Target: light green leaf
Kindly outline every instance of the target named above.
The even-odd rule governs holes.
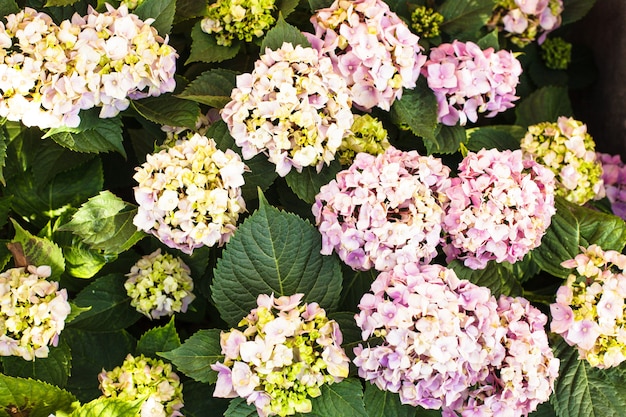
[[[52,413],[61,410],[70,413],[73,409],[73,403],[77,400],[71,393],[44,382],[28,379],[13,377],[0,374],[0,409],[6,409],[11,407],[15,407],[16,411],[12,416],[47,417]]]
[[[191,378],[199,382],[208,383],[215,383],[217,379],[217,372],[211,369],[211,365],[218,361],[222,361],[225,356],[221,353],[220,338],[221,330],[215,329],[201,330],[195,333],[180,346],[168,352],[159,352],[158,354],[173,363],[179,371]]]
[[[339,383],[331,384],[325,384],[321,386],[321,395],[312,399],[312,415],[320,417],[336,416],[349,417],[362,417],[367,415],[363,399],[363,391],[359,379],[348,378]]]
[[[153,18],[156,20],[150,25],[157,30],[160,35],[164,36],[171,32],[173,22],[176,9],[176,0],[144,0],[133,12],[145,21],[149,18]]]
[[[500,47],[498,37],[498,30],[493,30],[486,35],[479,39],[476,43],[479,47],[483,50],[490,48],[492,48],[497,51]]]
[[[527,127],[542,122],[556,122],[558,117],[563,116],[572,116],[573,112],[566,87],[556,86],[547,86],[537,90],[516,105],[516,120],[515,124],[523,127]]]
[[[504,264],[500,264],[493,262],[489,262],[486,268],[479,270],[474,270],[463,265],[463,263],[457,260],[453,260],[447,267],[453,269],[458,277],[469,281],[477,285],[489,288],[495,297],[499,297],[501,294],[514,296],[522,294],[521,288],[515,277],[507,268]]]
[[[261,44],[261,54],[268,48],[272,50],[277,50],[281,48],[284,43],[291,43],[293,46],[300,45],[304,47],[310,47],[311,45],[309,42],[299,29],[287,23],[281,15],[280,15],[275,26],[267,32]]]
[[[258,416],[256,408],[253,404],[247,404],[245,399],[237,397],[232,400],[229,405],[228,408],[224,414],[224,417],[254,417]]]
[[[28,361],[20,357],[10,356],[2,358],[3,372],[8,375],[25,378],[32,378],[55,385],[62,388],[66,385],[71,369],[71,353],[67,344],[62,342],[57,347],[51,346],[48,357],[42,358],[36,358],[36,360]]]
[[[552,221],[543,238],[540,246],[532,251],[532,258],[541,269],[557,277],[566,278],[572,270],[561,267],[561,262],[571,259],[580,253],[579,246],[586,247],[592,244],[597,244],[605,250],[613,250],[622,251],[626,242],[626,223],[619,217],[576,205],[568,202],[560,197],[556,197],[556,214],[552,217]]]
[[[467,129],[466,132],[468,138],[466,146],[470,151],[477,152],[483,148],[488,149],[495,148],[499,150],[512,150],[519,149],[520,145],[520,138],[523,136],[526,130],[523,128],[511,125],[505,126],[490,126]]]
[[[88,200],[72,217],[71,221],[59,227],[58,231],[70,231],[79,236],[92,248],[101,250],[106,254],[118,254],[127,250],[146,235],[138,230],[131,222],[136,214],[136,207],[126,202],[107,190]]]
[[[329,166],[325,165],[320,173],[317,172],[315,167],[304,167],[301,174],[294,170],[290,171],[285,178],[288,185],[298,197],[307,203],[312,204],[315,202],[315,197],[319,192],[320,188],[334,179],[337,173],[341,171],[341,165],[338,160],[333,160]]]
[[[411,417],[415,415],[415,408],[408,405],[401,404],[398,394],[378,389],[375,385],[368,383],[365,388],[364,401],[365,408],[367,412],[368,417],[387,417],[391,416],[398,417]]]
[[[278,210],[268,203],[260,193],[260,208],[241,224],[238,230],[229,242],[215,268],[213,283],[211,287],[213,299],[223,319],[233,327],[255,307],[258,294],[272,294],[276,296],[291,295],[298,293],[304,293],[304,302],[317,302],[323,308],[330,312],[336,309],[340,294],[342,277],[339,262],[335,256],[321,256],[321,237],[318,231],[308,222],[293,214]]]
[[[592,9],[596,2],[596,0],[563,0],[563,11],[561,15],[562,21],[562,25],[570,24],[577,21],[581,19]]]
[[[492,14],[494,6],[493,0],[467,0],[463,1],[453,0],[447,0],[439,7],[438,12],[444,16],[444,21],[440,26],[441,30],[453,38],[463,41],[470,40],[475,40],[476,36],[480,29],[486,25]]]
[[[165,352],[173,350],[181,346],[181,342],[175,327],[174,318],[172,317],[166,326],[158,327],[153,327],[142,335],[138,342],[136,352],[137,355],[142,354],[151,357],[158,357],[157,352]]]
[[[390,114],[393,122],[402,128],[406,128],[416,135],[422,137],[425,142],[435,142],[429,146],[437,149],[436,130],[438,126],[437,119],[437,104],[435,96],[433,92],[427,85],[424,77],[420,77],[417,82],[417,86],[411,90],[404,90],[401,100],[396,100],[391,107]]]
[[[53,242],[45,238],[41,238],[33,235],[21,227],[15,220],[11,219],[16,233],[13,242],[21,245],[25,257],[29,265],[41,266],[46,265],[50,266],[51,270],[51,279],[58,280],[65,268],[65,261],[61,249]]]
[[[551,402],[556,412],[559,417],[578,417],[582,416],[597,417],[622,417],[626,408],[626,374],[624,367],[607,370],[601,370],[590,366],[587,361],[578,359],[578,351],[568,345],[561,339],[555,347],[556,356],[561,360],[559,376],[556,382],[554,393],[551,398]]]
[[[138,416],[145,398],[141,398],[133,401],[123,400],[116,398],[112,398],[102,397],[94,400],[88,403],[83,405],[75,411],[71,413],[70,417],[92,417],[96,416],[101,417],[111,417],[134,416]]]
[[[216,68],[202,73],[188,85],[182,93],[176,96],[185,99],[190,100],[216,108],[222,108],[231,100],[230,96],[233,88],[236,86],[236,72],[224,69]]]
[[[73,5],[75,3],[79,1],[80,0],[47,0],[46,4],[45,2],[45,7],[51,7],[58,6],[60,7]]]
[[[429,155],[434,154],[452,154],[457,152],[460,148],[461,144],[466,141],[466,136],[465,129],[460,126],[449,126],[441,125],[436,137],[435,141],[424,141]]]
[[[71,244],[67,246],[63,246],[62,249],[66,267],[65,271],[74,278],[89,279],[96,275],[106,264],[114,259],[116,255],[104,255],[98,250],[92,249],[83,242],[80,238],[76,237],[75,239],[71,239]]]
[[[191,45],[191,52],[189,57],[185,63],[186,65],[195,62],[202,62],[209,63],[220,62],[229,59],[234,58],[240,50],[241,44],[238,40],[234,40],[231,46],[224,46],[218,45],[215,37],[208,34],[202,31],[199,20],[193,27],[191,31],[192,44]]]
[[[200,110],[197,103],[179,98],[170,94],[164,94],[157,97],[150,97],[139,100],[132,100],[131,105],[139,114],[148,120],[158,124],[177,127],[185,127],[193,129],[200,114]]]

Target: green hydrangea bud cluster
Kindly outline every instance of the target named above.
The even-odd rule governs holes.
[[[130,11],[134,10],[144,2],[146,0],[122,0],[121,3],[121,4],[126,6]]]
[[[124,401],[131,401],[142,398],[146,398],[141,407],[140,417],[175,417],[184,415],[179,411],[183,406],[183,386],[178,376],[172,369],[172,365],[161,360],[142,356],[135,357],[129,354],[121,365],[110,371],[103,370],[98,376],[99,385],[104,397],[117,398]]]
[[[342,143],[337,152],[340,161],[342,165],[351,165],[356,153],[363,152],[375,155],[382,154],[390,146],[386,129],[383,126],[382,122],[368,114],[355,116],[351,129],[351,134],[343,138]]]
[[[567,69],[571,61],[572,44],[559,37],[552,38],[548,38],[540,47],[541,49],[541,57],[548,68],[558,70],[563,70]]]
[[[60,332],[64,329],[65,320],[71,311],[71,307],[67,300],[67,293],[65,289],[58,290],[58,282],[47,280],[51,273],[51,268],[47,266],[29,266],[25,268],[12,268],[0,274],[0,356],[18,356],[29,361],[49,356],[49,345],[57,346]]]
[[[419,6],[411,13],[411,27],[420,37],[427,38],[433,38],[440,35],[440,26],[444,20],[444,16],[430,8],[423,6]]]
[[[594,139],[588,134],[586,125],[572,118],[560,117],[556,123],[545,122],[530,126],[520,145],[526,158],[535,160],[549,168],[554,173],[557,182],[556,195],[561,196],[573,203],[581,205],[592,199],[598,199],[604,197],[604,187],[602,177],[602,167],[596,155]]]
[[[139,259],[137,263],[133,265],[124,286],[131,300],[131,305],[141,313],[152,319],[157,319],[163,316],[171,315],[177,312],[185,312],[188,306],[195,297],[192,292],[194,286],[189,267],[179,258],[167,253],[161,255],[161,248]]]
[[[255,38],[260,38],[270,29],[275,22],[275,18],[272,14],[276,8],[274,0],[218,0],[208,7],[206,16],[201,22],[201,27],[204,32],[210,34],[216,34],[217,45],[230,46],[235,39],[251,42]]]
[[[220,335],[224,363],[216,362],[211,368],[219,372],[214,396],[228,398],[238,396],[246,399],[248,403],[255,405],[260,416],[278,415],[283,416],[309,412],[312,408],[311,398],[321,395],[320,385],[342,381],[349,374],[349,359],[341,347],[342,335],[337,322],[328,319],[324,310],[316,303],[300,305],[303,294],[276,298],[266,295],[260,295],[257,300],[259,306],[238,324],[243,330],[233,329]]]
[[[196,121],[195,127],[192,129],[186,127],[162,125],[160,129],[166,133],[166,138],[163,144],[155,149],[155,152],[175,146],[177,141],[187,139],[191,139],[196,133],[205,137],[209,127],[216,121],[222,119],[219,113],[219,109],[212,108],[205,114],[200,114]]]

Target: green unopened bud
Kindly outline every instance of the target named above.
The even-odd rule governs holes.
[[[419,6],[412,12],[411,19],[412,23],[411,26],[417,34],[424,38],[433,38],[440,35],[440,26],[444,20],[444,16],[430,8],[423,6]]]
[[[567,69],[571,61],[572,44],[559,37],[552,38],[548,38],[541,46],[541,56],[546,66],[551,69],[559,70],[563,70]]]
[[[342,141],[342,143],[338,150],[339,159],[342,165],[350,165],[354,159],[356,153],[365,152],[374,155],[382,154],[390,145],[387,138],[387,132],[380,121],[370,115],[366,114],[367,115],[355,116],[351,130],[352,134],[345,137]]]

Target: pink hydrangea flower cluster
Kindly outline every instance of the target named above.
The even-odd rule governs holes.
[[[348,89],[344,80],[334,72],[330,59],[322,57],[312,48],[284,43],[279,50],[267,49],[256,62],[253,72],[237,76],[237,86],[231,93],[231,100],[222,111],[222,115],[237,145],[241,147],[244,159],[249,159],[262,152],[267,154],[270,161],[276,165],[276,172],[281,176],[287,175],[292,168],[301,173],[303,167],[314,166],[318,172],[335,158],[335,154],[353,123],[353,117]]]
[[[139,183],[134,189],[135,199],[139,205],[137,214],[132,221],[139,229],[151,233],[169,247],[178,249],[190,255],[196,247],[221,245],[227,242],[236,229],[236,224],[240,214],[245,211],[245,203],[241,194],[241,187],[244,183],[243,174],[246,168],[239,155],[229,149],[224,152],[218,149],[214,140],[195,133],[191,138],[178,140],[175,144],[156,153],[147,155],[145,164],[137,168],[134,178]]]
[[[521,47],[525,46],[536,39],[537,35],[539,35],[538,41],[541,45],[550,32],[558,28],[561,24],[561,14],[564,8],[562,0],[496,0],[496,4],[490,25],[496,26],[505,31],[512,42]]]
[[[581,249],[581,253],[561,264],[565,268],[576,269],[567,279],[566,283],[557,290],[556,301],[550,307],[552,317],[551,331],[561,335],[568,344],[577,348],[581,359],[587,360],[592,367],[605,368],[617,366],[626,360],[626,256],[614,250],[604,250],[595,244]]]
[[[394,101],[402,97],[403,88],[414,88],[425,59],[418,43],[419,37],[410,31],[407,25],[381,0],[336,0],[330,7],[317,10],[311,18],[315,34],[305,34],[313,46],[324,56],[330,57],[336,70],[346,81],[349,87],[353,104],[361,110],[367,110],[377,106],[384,110],[389,110]]]
[[[24,125],[45,128],[65,126],[76,127],[80,122],[79,111],[101,106],[100,117],[104,118],[113,117],[129,106],[129,99],[137,99],[173,91],[175,84],[174,75],[177,55],[166,39],[161,38],[150,25],[151,21],[142,21],[124,6],[116,9],[107,4],[107,12],[99,13],[91,8],[86,16],[75,15],[69,20],[64,20],[57,26],[50,16],[28,8],[6,17],[6,25],[0,23],[0,116],[15,121],[21,121]]]
[[[551,217],[555,213],[554,200],[555,179],[552,172],[535,161],[523,159],[521,150],[503,151],[483,149],[477,153],[469,152],[459,165],[458,177],[452,179],[452,185],[445,190],[449,200],[444,217],[444,235],[446,239],[443,249],[447,256],[448,262],[453,259],[463,260],[465,265],[473,269],[484,269],[490,260],[513,263],[521,259],[531,250],[539,246],[542,237],[551,222]]]
[[[259,294],[256,308],[238,324],[244,328],[221,333],[221,345],[224,361],[210,365],[218,374],[214,396],[226,398],[241,397],[246,399],[248,404],[254,404],[260,417],[275,415],[283,416],[311,412],[311,399],[321,395],[320,385],[339,382],[348,376],[350,361],[341,346],[342,334],[337,323],[327,318],[325,311],[316,303],[300,304],[304,294],[277,297]]]
[[[0,356],[18,356],[28,361],[47,357],[49,353],[49,346],[57,346],[59,339],[59,335],[64,328],[66,319],[71,311],[66,289],[59,289],[58,282],[47,280],[51,273],[51,268],[47,266],[36,267],[31,265],[26,268],[12,268],[0,274],[0,318],[2,333],[0,337]]]
[[[498,302],[488,289],[459,279],[453,271],[437,264],[429,265],[408,264],[380,274],[371,286],[372,293],[365,293],[359,305],[360,312],[356,317],[357,325],[361,328],[363,341],[372,336],[382,338],[382,343],[375,346],[357,346],[354,350],[359,376],[375,384],[381,389],[399,393],[401,402],[430,409],[442,409],[444,416],[456,416],[458,411],[462,416],[526,415],[550,397],[560,362],[553,356],[544,327],[548,318],[524,299],[501,296]]]
[[[520,63],[511,52],[504,50],[494,51],[493,47],[483,50],[472,42],[461,42],[456,40],[451,43],[442,44],[430,50],[429,58],[422,69],[422,74],[427,77],[428,86],[434,91],[438,106],[438,121],[446,125],[453,126],[459,123],[462,127],[469,122],[476,122],[480,113],[487,113],[485,117],[491,117],[514,106],[513,102],[519,98],[515,94],[522,68]]]
[[[620,155],[614,155],[597,152],[597,159],[602,167],[602,179],[604,184],[605,194],[611,204],[611,208],[614,214],[626,220],[626,166],[622,161]]]
[[[312,208],[322,239],[321,253],[328,255],[334,250],[345,263],[356,270],[367,270],[373,268],[382,271],[389,270],[399,264],[418,262],[429,262],[437,253],[437,247],[441,241],[442,223],[444,215],[445,189],[450,185],[449,168],[438,158],[431,156],[421,156],[415,151],[405,152],[390,146],[384,153],[377,155],[358,153],[350,167],[338,173],[334,179],[320,189]]]

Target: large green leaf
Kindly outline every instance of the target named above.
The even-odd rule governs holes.
[[[562,21],[562,25],[570,24],[581,19],[592,9],[596,2],[596,0],[563,0],[563,11],[561,15]]]
[[[176,0],[175,20],[173,21],[176,23],[190,19],[198,17],[203,17],[206,11],[206,1],[190,0]]]
[[[71,393],[44,382],[28,379],[13,377],[0,374],[0,415],[13,417],[17,416],[40,417],[47,417],[51,414],[60,410],[70,413],[73,409],[73,403],[77,400]]]
[[[41,141],[41,145],[34,153],[32,165],[33,174],[38,184],[42,185],[47,183],[55,177],[59,173],[64,172],[77,167],[94,158],[96,154],[90,153],[80,153],[59,145],[55,142],[50,140]]]
[[[13,356],[3,357],[2,362],[4,374],[19,377],[35,379],[55,385],[62,388],[66,385],[71,369],[71,353],[67,344],[62,342],[56,347],[50,347],[48,356],[44,358],[37,358],[32,361],[27,361],[20,357]]]
[[[158,327],[153,327],[142,335],[137,344],[136,353],[137,355],[142,354],[151,357],[158,357],[157,353],[170,351],[180,347],[181,342],[175,327],[174,318],[172,317],[166,326]]]
[[[364,398],[364,403],[368,417],[387,417],[391,416],[398,417],[410,417],[414,416],[416,411],[415,408],[408,405],[401,404],[398,394],[385,390],[386,391],[381,390],[372,384],[367,384],[365,389]]]
[[[272,50],[277,50],[281,48],[284,42],[293,44],[293,46],[300,45],[304,47],[310,47],[311,45],[307,39],[298,28],[287,23],[281,15],[278,19],[276,25],[268,31],[261,44],[261,54],[268,48]]]
[[[435,149],[439,148],[436,136],[436,130],[438,126],[437,119],[437,102],[433,91],[427,86],[425,77],[420,77],[417,82],[417,86],[413,89],[404,91],[401,99],[395,101],[391,107],[390,114],[391,118],[394,123],[402,128],[406,128],[416,135],[422,137],[425,142],[431,142],[429,149]]]
[[[590,366],[587,361],[578,359],[578,351],[568,345],[561,339],[555,347],[556,354],[561,361],[559,377],[556,382],[554,393],[551,398],[551,402],[556,412],[559,417],[578,417],[582,416],[597,417],[622,417],[626,408],[626,370],[623,366],[607,370],[601,370]]]
[[[202,31],[200,22],[197,22],[193,27],[191,31],[192,44],[191,45],[191,52],[185,64],[196,62],[204,62],[209,63],[220,62],[235,57],[239,51],[241,46],[241,42],[234,40],[231,46],[222,46],[218,45],[215,37]]]
[[[428,155],[435,154],[451,154],[455,153],[460,149],[461,145],[466,142],[466,136],[465,129],[460,126],[448,126],[442,125],[438,130],[435,141],[431,141],[429,140],[425,141]]]
[[[26,259],[29,265],[41,266],[46,265],[50,266],[51,270],[51,279],[58,280],[65,269],[65,261],[61,249],[53,242],[45,238],[34,236],[20,226],[16,221],[12,219],[13,226],[16,232],[13,243],[19,243]]]
[[[102,397],[83,405],[70,414],[68,417],[111,417],[134,416],[138,416],[145,398],[141,398],[132,401],[124,400],[117,398],[112,398]],[[58,417],[66,417],[62,415]]]
[[[239,398],[234,398],[230,403],[227,410],[224,414],[224,417],[254,417],[258,416],[255,406],[251,404],[247,404],[245,399]]]
[[[74,278],[88,279],[94,276],[109,262],[115,259],[116,255],[104,255],[98,250],[92,249],[81,240],[78,236],[74,237],[67,246],[62,246],[63,255],[65,259],[65,271]]]
[[[470,151],[477,152],[484,148],[488,149],[495,148],[499,150],[512,150],[519,149],[520,145],[520,139],[524,134],[526,129],[512,125],[506,126],[490,126],[467,129],[468,140],[466,146]]]
[[[556,122],[559,116],[572,116],[573,112],[566,87],[556,86],[547,86],[537,90],[520,102],[516,107],[516,120],[515,124],[523,127],[527,127],[542,122]]]
[[[60,231],[70,231],[82,238],[84,243],[95,249],[101,250],[106,254],[118,254],[127,250],[144,237],[144,233],[137,230],[132,221],[136,213],[136,207],[124,201],[107,190],[90,199],[72,216],[72,220],[59,228]]]
[[[204,72],[190,83],[178,97],[207,105],[216,108],[223,108],[231,99],[231,93],[236,84],[236,72],[224,69],[216,68]]]
[[[463,263],[457,260],[453,260],[447,267],[454,270],[459,279],[465,279],[477,285],[489,288],[494,296],[497,297],[502,294],[515,296],[521,294],[521,288],[515,277],[511,273],[504,264],[500,264],[493,262],[489,262],[486,268],[479,270],[474,270],[463,265]]]
[[[91,283],[75,296],[74,303],[79,307],[91,307],[91,309],[84,312],[71,322],[70,326],[74,328],[98,332],[107,332],[125,329],[141,318],[141,314],[136,311],[136,309],[130,306],[130,299],[123,285],[126,279],[125,275],[119,274],[110,274],[99,278]]]
[[[342,277],[338,259],[334,256],[324,256],[320,254],[321,244],[321,237],[317,230],[308,222],[293,214],[281,211],[269,205],[264,197],[260,194],[260,207],[252,216],[245,220],[228,244],[217,264],[212,285],[212,297],[223,319],[233,327],[257,305],[256,301],[259,294],[273,294],[279,296],[304,293],[304,302],[318,302],[321,307],[333,311],[337,306],[341,290]]]
[[[319,417],[337,416],[348,417],[362,417],[367,415],[363,399],[363,392],[360,380],[348,378],[339,383],[333,384],[325,384],[321,386],[321,395],[312,399],[312,410],[311,415]]]
[[[194,128],[201,111],[197,103],[179,98],[171,94],[165,94],[157,97],[150,97],[139,100],[135,100],[131,101],[131,106],[143,117],[152,122],[168,126]]]
[[[20,11],[20,7],[18,5],[15,1],[16,0],[3,0],[0,4],[0,16],[6,16],[10,14],[17,13]]]
[[[193,380],[185,380],[183,386],[184,407],[183,411],[185,417],[207,417],[207,410],[211,410],[211,416],[223,416],[228,408],[231,399],[222,398],[213,396],[214,386],[204,383],[197,382]]]
[[[155,19],[151,26],[155,28],[160,35],[164,36],[170,33],[174,19],[176,8],[176,0],[143,0],[133,12],[143,20],[147,20],[149,18],[153,18]]]
[[[220,337],[221,330],[215,329],[200,330],[187,339],[182,345],[168,352],[159,352],[159,355],[167,359],[173,363],[179,371],[198,382],[213,383],[217,380],[217,373],[211,369],[211,365],[218,361],[224,360],[224,356],[221,352]]]
[[[532,251],[533,259],[541,269],[555,276],[565,278],[570,274],[571,270],[561,267],[561,262],[575,257],[580,251],[579,247],[587,247],[592,244],[597,244],[605,250],[613,250],[622,251],[626,242],[626,223],[619,217],[576,205],[557,196],[556,203],[557,213],[552,217],[552,221],[543,238],[540,246]]]
[[[290,171],[285,178],[288,185],[298,197],[307,203],[312,204],[315,202],[315,197],[319,192],[320,188],[328,183],[335,178],[336,174],[341,170],[341,165],[338,160],[333,160],[329,166],[324,166],[322,170],[318,173],[315,167],[304,167],[301,174],[294,170]]]
[[[444,16],[444,21],[440,26],[442,31],[454,38],[463,41],[476,39],[476,35],[491,17],[494,6],[493,0],[467,0],[463,1],[453,0],[447,0],[439,7],[438,12]]]

